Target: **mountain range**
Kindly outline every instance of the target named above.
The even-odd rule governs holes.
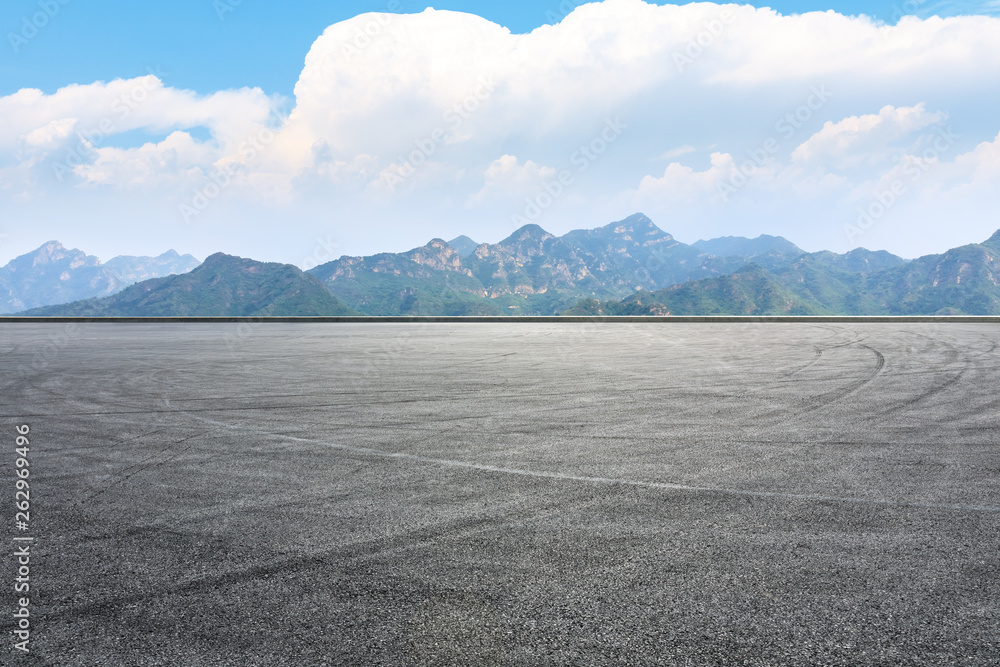
[[[577,315],[956,315],[1000,315],[1000,235],[999,231],[982,243],[958,247],[941,254],[925,256],[908,262],[883,251],[877,252],[858,249],[842,255],[826,252],[803,254],[787,265],[770,270],[752,263],[729,275],[694,281],[650,292],[639,292],[619,301],[584,300],[563,313]]]
[[[155,257],[119,256],[103,263],[96,257],[75,249],[67,249],[57,241],[49,241],[31,253],[17,257],[0,269],[0,314],[11,313],[39,307],[70,302],[78,300],[112,295],[139,281],[175,274],[187,273],[201,263],[191,255],[179,255],[174,249]]]
[[[557,314],[584,299],[619,300],[640,290],[654,290],[696,279],[729,274],[753,260],[765,266],[781,266],[805,252],[779,236],[754,239],[729,239],[725,257],[679,242],[640,213],[596,229],[573,231],[558,237],[533,224],[525,225],[497,244],[476,244],[466,236],[447,242],[436,238],[426,245],[404,253],[385,253],[367,257],[343,257],[310,270],[348,306],[371,315],[452,315]]]
[[[23,314],[33,316],[77,316],[100,317],[123,316],[295,316],[299,315],[340,316],[360,314],[340,303],[316,278],[289,264],[259,262],[218,253],[209,257],[189,273],[156,278],[137,283],[110,297],[95,298],[30,310]]]
[[[761,315],[1000,314],[997,258],[1000,253],[1000,231],[988,240],[912,260],[861,248],[840,255],[829,251],[807,253],[782,237],[763,235],[756,238],[726,237],[683,244],[639,213],[618,222],[556,236],[531,223],[496,244],[477,243],[465,235],[447,242],[439,238],[406,252],[357,257],[344,256],[303,273],[295,267],[215,254],[190,273],[146,280],[111,295],[28,310],[27,315],[321,315],[358,313],[368,315],[693,315],[734,314]],[[89,289],[113,289],[97,279]],[[97,268],[84,262],[76,270]]]

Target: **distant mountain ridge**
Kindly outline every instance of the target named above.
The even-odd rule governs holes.
[[[790,256],[798,256],[806,253],[793,243],[781,237],[763,234],[753,239],[735,236],[718,237],[713,239],[696,241],[692,246],[704,252],[723,257],[731,257],[736,256],[750,258],[775,254]]]
[[[172,275],[177,275],[189,272],[198,266],[200,262],[190,254],[181,255],[172,249],[156,257],[134,256],[118,256],[106,261],[103,265],[128,285],[145,280]]]
[[[731,275],[694,281],[657,291],[636,293],[620,301],[583,300],[563,313],[577,315],[1000,315],[1000,235],[1000,230],[986,241],[907,261],[883,251],[874,252],[859,248],[843,255],[826,252],[805,254],[786,266],[771,271],[752,263]]]
[[[698,278],[729,274],[747,263],[745,256],[720,257],[680,242],[656,226],[648,217],[640,213],[595,229],[572,231],[559,237],[534,224],[524,225],[496,244],[479,244],[470,253],[468,236],[455,239],[461,250],[439,239],[406,253],[384,253],[367,257],[343,257],[310,270],[338,297],[353,308],[374,315],[457,315],[556,314],[584,298],[620,299],[641,288],[652,290]],[[785,250],[785,256],[774,250],[767,266],[788,262],[803,251],[781,237],[768,237]]]
[[[301,315],[336,316],[357,314],[328,292],[320,281],[291,265],[261,262],[217,253],[189,273],[152,279],[135,284],[112,296],[29,310],[23,315],[36,316],[85,316],[96,317],[129,316],[293,316]]]
[[[304,273],[294,266],[243,259],[218,253],[188,273],[145,280],[125,289],[123,282],[156,272],[178,269],[190,257],[168,252],[156,258],[121,257],[102,265],[96,258],[53,242],[13,261],[3,270],[20,280],[19,287],[54,287],[40,299],[64,298],[81,284],[101,296],[27,310],[28,315],[379,315],[760,315],[867,315],[1000,314],[1000,230],[985,241],[912,260],[861,248],[842,254],[826,251],[807,253],[780,236],[726,237],[683,244],[640,213],[598,228],[575,230],[558,237],[535,224],[525,225],[497,243],[476,243],[466,236],[448,243],[439,238],[406,252],[357,257],[343,256]]]
[[[67,302],[89,297],[113,294],[126,286],[124,282],[111,271],[102,266],[98,258],[75,249],[66,249],[58,241],[49,241],[34,251],[17,257],[0,269],[0,312],[12,312],[49,304]]]
[[[17,257],[0,269],[0,313],[9,313],[84,299],[111,295],[138,281],[173,274],[186,273],[201,263],[190,255],[181,255],[171,250],[157,257],[118,256],[102,264],[98,258],[77,249],[67,249],[57,241],[49,241],[34,251]]]

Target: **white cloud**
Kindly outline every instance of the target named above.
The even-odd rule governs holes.
[[[165,202],[183,203],[214,170],[238,162],[240,178],[226,196],[239,201],[282,203],[286,220],[306,220],[308,211],[372,211],[365,226],[337,228],[347,253],[384,248],[385,231],[416,215],[484,240],[507,233],[498,223],[470,228],[468,206],[476,206],[482,220],[508,220],[507,202],[517,202],[553,175],[569,169],[573,183],[536,222],[555,231],[603,222],[642,209],[653,218],[671,212],[670,231],[682,234],[687,220],[701,219],[723,184],[771,139],[776,145],[726,206],[714,212],[722,233],[784,232],[805,244],[821,238],[857,197],[902,169],[907,156],[922,156],[946,122],[961,137],[919,187],[970,193],[969,210],[982,211],[997,198],[996,139],[1000,121],[982,110],[1000,106],[1000,20],[986,16],[904,18],[890,28],[865,18],[820,11],[791,16],[748,5],[655,5],[636,0],[609,0],[579,6],[559,23],[519,35],[472,14],[430,10],[410,15],[366,14],[331,26],[312,44],[296,87],[294,104],[286,119],[277,100],[254,88],[204,94],[171,88],[154,76],[68,86],[51,94],[29,88],[0,98],[0,200],[61,201],[47,195],[86,192],[96,223],[110,235],[127,229],[133,214],[119,211],[122,192],[155,193]],[[617,116],[629,128],[606,151],[577,172],[571,156]],[[445,232],[401,223],[402,244]],[[122,146],[117,136],[137,130],[149,136],[140,145]],[[57,222],[68,214],[54,203],[37,214]],[[828,100],[803,108],[816,86],[831,92]],[[260,242],[260,256],[275,256],[280,241]],[[268,215],[251,206],[233,221]],[[662,173],[650,173],[650,160],[669,161]],[[56,179],[57,164],[70,164],[70,176]],[[289,221],[282,237],[295,237],[297,223]],[[207,128],[211,138],[202,141],[196,128]]]
[[[948,205],[955,213],[960,213],[966,203],[991,199],[996,202],[996,194],[1000,188],[1000,133],[991,141],[982,142],[969,151],[959,153],[951,148],[942,136],[937,149],[931,148],[925,154],[905,157],[892,173],[883,176],[881,183],[888,181],[890,176],[901,178],[908,176],[914,181],[919,174],[922,195],[925,200]],[[992,216],[995,226],[1000,227],[994,212]]]
[[[719,186],[733,175],[737,169],[733,156],[727,153],[714,152],[710,157],[710,167],[702,171],[696,171],[692,168],[677,162],[670,163],[666,168],[662,177],[644,176],[636,191],[632,192],[640,205],[649,199],[663,198],[674,202],[682,200],[686,201],[703,200],[716,194]]]
[[[799,163],[817,163],[838,168],[853,167],[863,163],[874,164],[890,158],[894,152],[891,144],[901,139],[910,137],[916,131],[944,121],[947,115],[942,112],[927,112],[924,102],[911,107],[884,106],[878,113],[847,117],[837,122],[826,121],[823,128],[797,147],[792,154],[792,159]]]
[[[0,137],[0,152],[18,156],[30,166],[42,166],[56,176],[73,173],[83,177],[86,182],[120,186],[155,186],[174,182],[193,167],[205,171],[219,160],[242,153],[241,147],[248,138],[256,136],[268,121],[277,102],[258,89],[229,90],[201,97],[193,92],[165,87],[155,75],[131,79],[63,87],[49,96],[35,89],[26,89],[0,99],[0,118],[7,130]],[[129,148],[112,147],[116,136],[134,130],[142,130],[152,134],[168,134],[164,139]],[[179,129],[206,127],[212,135],[209,141],[198,141]]]
[[[996,189],[1000,183],[1000,133],[993,141],[980,143],[973,150],[956,157],[953,167],[954,181],[985,189]]]
[[[159,187],[179,179],[189,180],[203,177],[205,165],[209,165],[217,153],[210,145],[194,140],[188,132],[174,131],[161,142],[149,142],[139,147],[127,149],[109,147],[95,149],[96,156],[94,160],[74,168],[73,172],[89,185],[108,185],[120,187]]]
[[[484,174],[485,183],[482,189],[469,197],[468,205],[480,205],[494,201],[519,201],[525,197],[533,195],[547,182],[556,178],[557,169],[537,164],[531,160],[527,160],[524,164],[520,164],[517,157],[510,155],[504,155],[491,163]]]
[[[28,132],[24,139],[23,146],[27,154],[44,154],[62,145],[74,135],[77,122],[76,118],[61,118],[47,123]]]

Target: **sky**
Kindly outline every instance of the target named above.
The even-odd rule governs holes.
[[[753,5],[699,3],[679,5],[628,0],[499,3],[455,0],[428,6],[408,0],[267,3],[262,0],[181,0],[171,3],[96,3],[77,0],[7,0],[0,16],[0,265],[53,239],[107,259],[118,254],[158,254],[170,248],[202,257],[217,251],[311,267],[340,256],[403,250],[461,234],[495,243],[529,222],[556,233],[596,227],[640,211],[683,242],[726,235],[780,234],[808,250],[886,249],[909,258],[988,238],[1000,223],[1000,1],[788,2]]]

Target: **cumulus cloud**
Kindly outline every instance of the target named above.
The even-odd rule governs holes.
[[[121,187],[152,186],[159,187],[180,178],[202,175],[203,166],[210,163],[216,152],[210,145],[196,141],[188,132],[174,131],[161,142],[148,142],[139,147],[128,149],[110,147],[94,149],[94,159],[73,168],[72,172],[88,185],[112,185]]]
[[[731,154],[716,152],[710,155],[710,166],[702,171],[697,171],[690,167],[677,162],[670,163],[666,168],[662,177],[645,176],[634,193],[640,202],[645,203],[646,198],[667,198],[674,201],[683,200],[690,201],[716,195],[720,185],[737,173],[737,166]]]
[[[157,76],[151,74],[138,78],[63,87],[49,96],[36,89],[25,89],[0,99],[0,118],[9,130],[0,136],[0,152],[16,156],[28,167],[43,166],[48,173],[37,176],[55,176],[62,182],[69,173],[81,177],[85,183],[119,186],[156,186],[175,181],[191,169],[204,170],[219,160],[239,153],[242,144],[268,122],[277,103],[258,89],[228,90],[205,96],[165,86]],[[167,134],[162,140],[145,142],[140,146],[128,148],[113,147],[117,136],[138,129],[152,135]],[[212,138],[199,142],[182,129],[205,128]]]
[[[982,142],[971,151],[961,154],[954,160],[951,173],[951,181],[959,186],[984,190],[996,189],[1000,181],[1000,133],[992,141]]]
[[[944,121],[947,115],[942,112],[927,112],[924,102],[911,107],[895,107],[887,104],[876,114],[849,117],[836,122],[827,121],[821,130],[797,147],[792,154],[792,160],[801,163],[820,163],[840,168],[856,166],[862,163],[874,164],[889,158],[892,152],[891,143],[911,137],[914,132]]]
[[[546,182],[556,178],[557,169],[536,164],[531,159],[521,164],[516,156],[504,155],[491,163],[484,174],[484,187],[469,198],[469,205],[479,205],[500,199],[508,201],[515,200],[532,195]]]
[[[712,153],[710,167],[701,171],[675,161],[667,167],[662,177],[646,175],[635,189],[624,193],[623,200],[645,209],[658,206],[665,211],[677,211],[678,205],[689,204],[702,215],[720,201],[730,203],[732,198],[745,204],[740,210],[758,213],[764,208],[779,209],[772,203],[778,200],[783,208],[808,210],[811,221],[839,216],[839,226],[849,230],[848,240],[853,242],[874,224],[873,215],[881,221],[905,224],[910,232],[914,226],[933,226],[941,237],[942,220],[959,218],[967,225],[970,221],[981,231],[973,234],[973,241],[996,226],[992,213],[1000,180],[1000,136],[964,152],[956,146],[962,137],[945,124],[946,115],[940,112],[928,112],[923,103],[908,107],[885,106],[876,114],[866,114],[829,122],[788,153],[777,152],[777,142],[764,144],[770,149],[753,151],[761,155],[755,160],[737,161],[731,153]],[[848,221],[857,214],[865,221],[864,229]]]
[[[322,210],[375,211],[364,228],[339,228],[344,248],[356,252],[384,248],[385,230],[416,212],[442,226],[485,239],[510,232],[486,211],[516,207],[552,175],[568,171],[573,175],[559,201],[535,221],[555,231],[599,223],[642,209],[653,218],[670,211],[672,231],[682,236],[727,183],[736,189],[713,218],[721,233],[783,232],[804,244],[819,243],[843,209],[932,148],[938,128],[951,127],[958,138],[919,187],[976,193],[966,205],[977,214],[997,198],[996,118],[981,111],[1000,105],[1000,20],[988,16],[904,17],[894,26],[826,11],[784,16],[771,9],[732,4],[653,5],[639,0],[607,0],[579,6],[559,22],[519,35],[475,15],[431,10],[409,15],[365,14],[328,27],[310,47],[287,114],[278,100],[253,87],[202,95],[165,86],[155,73],[133,79],[72,85],[50,94],[28,89],[0,98],[0,155],[1,197],[22,198],[72,190],[92,192],[94,206],[109,210],[99,224],[115,226],[116,191],[154,192],[183,205],[207,178],[236,164],[228,196],[281,203],[294,221],[308,216],[295,206],[305,201]],[[619,118],[628,129],[607,150],[577,170],[572,156],[601,132],[608,118]],[[400,243],[420,243],[445,231],[409,225]],[[136,130],[149,136],[126,146],[116,138]],[[469,229],[469,206],[491,222]],[[795,210],[786,205],[789,196],[802,204]],[[668,160],[662,172],[650,162]],[[801,222],[810,207],[820,212]]]

